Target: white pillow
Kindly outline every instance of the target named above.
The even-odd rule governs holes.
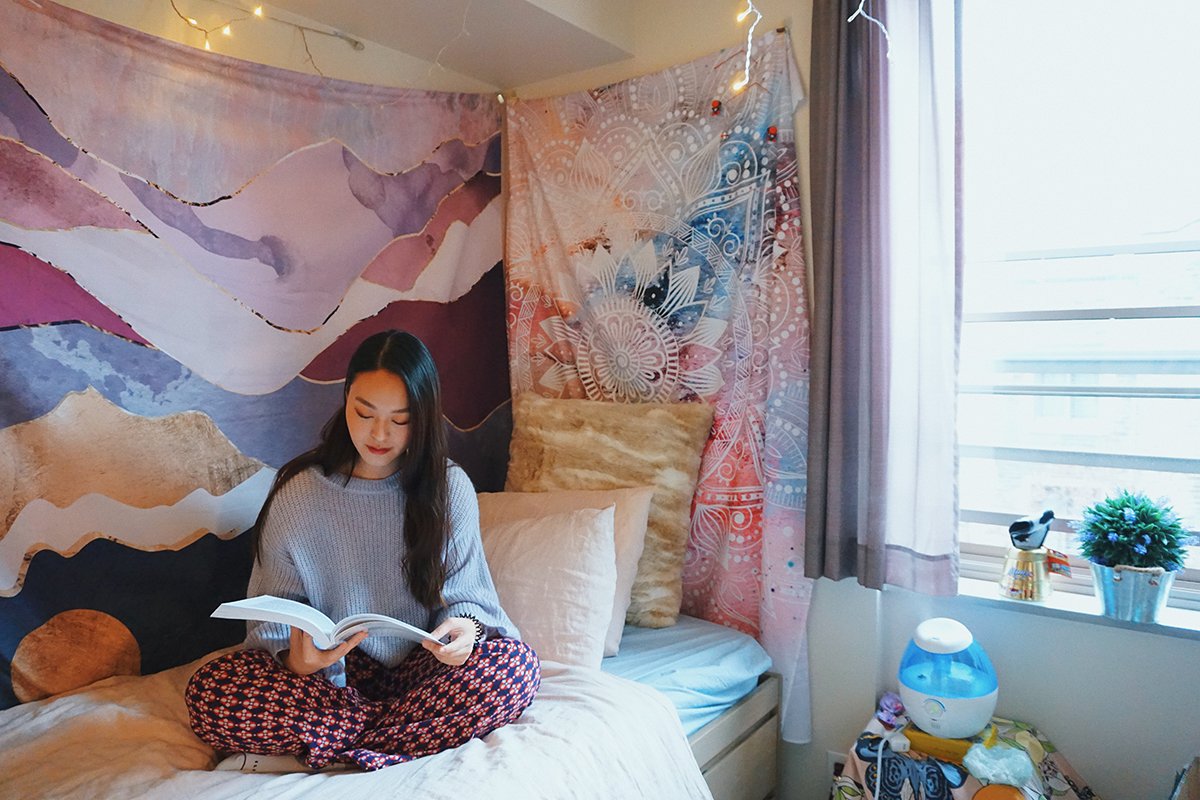
[[[480,526],[484,551],[501,604],[520,631],[522,639],[532,646],[542,659],[567,664],[599,668],[612,609],[616,580],[614,536],[614,506],[599,509],[588,509]]]
[[[490,525],[586,508],[599,509],[615,504],[614,539],[616,558],[616,584],[611,616],[605,641],[604,656],[612,656],[618,653],[632,591],[644,545],[649,511],[654,492],[654,486],[604,490],[570,490],[539,492],[502,492],[478,494],[481,527]]]

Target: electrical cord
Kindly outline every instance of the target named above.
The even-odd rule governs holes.
[[[875,790],[873,795],[876,800],[881,800],[879,791],[881,780],[882,760],[884,747],[887,746],[887,741],[881,735],[880,743],[877,756]]]

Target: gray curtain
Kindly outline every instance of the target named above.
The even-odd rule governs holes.
[[[814,0],[810,129],[814,263],[805,573],[810,577],[855,578],[866,587],[880,588],[885,584],[945,595],[957,590],[957,516],[955,430],[959,262],[957,254],[956,17],[954,0],[907,0],[889,5],[876,0],[865,7],[889,32],[862,16],[849,23],[858,0]]]
[[[838,579],[855,576],[867,587],[882,588],[885,573],[882,504],[886,491],[887,415],[887,349],[881,333],[886,330],[887,304],[883,301],[886,279],[884,164],[886,127],[887,44],[879,28],[862,20],[846,23],[858,4],[849,0],[814,0],[810,105],[813,269],[809,441],[805,575]]]

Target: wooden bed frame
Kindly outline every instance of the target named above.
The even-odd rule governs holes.
[[[777,779],[777,757],[779,734],[780,677],[768,672],[760,678],[758,686],[719,717],[689,736],[689,744],[715,800],[763,800],[774,795]]]

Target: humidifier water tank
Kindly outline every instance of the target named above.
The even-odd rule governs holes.
[[[997,703],[998,685],[994,669],[987,655],[962,623],[948,618],[934,618],[919,624],[902,658],[898,675],[901,701],[913,723],[927,733],[944,738],[967,738],[982,732],[989,722]]]

